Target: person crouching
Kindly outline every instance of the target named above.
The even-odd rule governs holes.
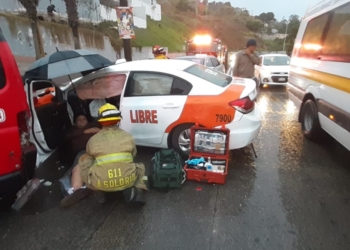
[[[120,111],[113,105],[108,103],[99,108],[99,113],[98,122],[101,124],[102,128],[98,133],[91,137],[86,146],[86,154],[82,155],[79,160],[79,164],[75,168],[77,170],[72,172],[72,186],[76,187],[72,194],[64,198],[61,202],[61,206],[65,207],[73,205],[88,195],[85,187],[83,189],[84,182],[87,188],[95,191],[95,196],[101,203],[105,202],[104,192],[110,192],[123,191],[125,199],[129,202],[133,202],[141,205],[145,204],[145,192],[147,191],[145,171],[145,166],[141,163],[134,163],[133,160],[137,152],[136,146],[133,137],[128,133],[119,128],[119,124],[122,117]]]

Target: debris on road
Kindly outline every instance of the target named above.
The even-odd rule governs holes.
[[[47,186],[51,186],[52,184],[52,182],[48,181],[47,181],[42,185],[49,187]]]

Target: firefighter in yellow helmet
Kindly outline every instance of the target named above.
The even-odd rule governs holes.
[[[155,59],[169,59],[166,55],[166,53],[163,47],[161,47],[158,45],[154,46],[153,45],[152,52],[154,55]]]
[[[141,205],[145,204],[145,192],[147,189],[145,182],[147,178],[145,175],[145,166],[141,163],[134,163],[133,160],[137,152],[133,137],[128,133],[119,128],[119,123],[122,118],[121,113],[114,105],[108,103],[99,108],[99,113],[98,122],[101,124],[102,128],[98,133],[91,137],[86,146],[86,153],[80,157],[79,163],[72,172],[72,189],[69,196],[66,196],[61,202],[61,206],[65,207],[73,205],[87,196],[90,189],[95,191],[95,196],[101,204],[105,202],[104,192],[108,192],[123,191],[125,199],[129,202],[134,202]]]

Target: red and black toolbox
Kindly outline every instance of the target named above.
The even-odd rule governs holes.
[[[228,171],[229,153],[229,140],[230,130],[223,126],[220,128],[209,129],[209,128],[200,127],[196,124],[197,125],[191,127],[191,147],[190,151],[189,160],[203,157],[207,162],[209,157],[211,158],[212,171],[207,171],[206,168],[196,169],[187,164],[183,167],[186,172],[186,179],[189,180],[195,180],[195,181],[219,184],[225,184]]]

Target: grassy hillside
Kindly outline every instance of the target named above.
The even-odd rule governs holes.
[[[223,3],[210,3],[208,8],[209,14],[205,16],[196,16],[195,12],[191,11],[181,11],[176,8],[177,0],[170,0],[160,3],[162,7],[162,19],[159,23],[149,19],[147,21],[147,29],[136,29],[136,39],[132,42],[134,46],[151,46],[157,44],[168,47],[170,52],[177,52],[181,51],[185,40],[192,37],[200,30],[204,30],[213,35],[221,39],[226,46],[231,50],[238,50],[244,47],[247,39],[255,37],[257,39],[260,49],[265,49],[264,43],[250,31],[245,26],[246,21],[253,18],[246,12],[231,7]]]
[[[228,46],[229,50],[238,50],[243,48],[247,40],[254,37],[257,39],[260,49],[265,49],[264,43],[250,31],[245,27],[246,21],[252,19],[248,12],[230,6],[229,3],[213,2],[208,5],[208,15],[196,17],[192,0],[181,0],[182,1],[188,1],[190,7],[184,11],[175,7],[180,0],[162,0],[158,0],[162,7],[162,20],[158,22],[151,20],[148,16],[147,23],[147,29],[140,29],[136,28],[136,38],[132,40],[132,46],[137,47],[152,46],[157,44],[168,48],[170,52],[181,52],[183,47],[184,41],[189,39],[195,35],[198,31],[205,31],[221,39],[224,45]],[[84,35],[85,40],[91,40],[92,44],[98,44],[104,41],[102,34],[109,37],[115,50],[120,50],[122,46],[122,42],[118,34],[117,30],[110,28],[118,25],[114,22],[107,21],[96,25],[89,23],[81,23],[80,28],[81,34]],[[52,32],[56,32],[58,37],[69,37],[66,33],[71,31],[66,24],[58,24],[41,21],[40,23]],[[19,17],[19,16],[0,14],[6,16],[11,25],[18,22],[28,22],[26,15]],[[102,41],[96,41],[96,33],[102,36],[97,36]],[[15,33],[17,28],[12,25]]]
[[[148,18],[147,23],[147,29],[136,29],[136,38],[132,42],[132,46],[152,46],[157,44],[168,48],[170,52],[177,52],[182,50],[182,46],[184,43],[184,41],[192,31],[187,25],[168,16],[162,16],[162,22],[156,22]]]

